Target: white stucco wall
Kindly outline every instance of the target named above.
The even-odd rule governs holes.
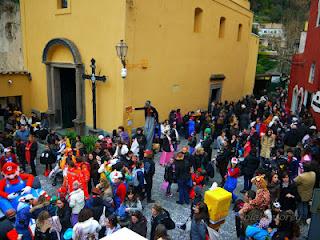
[[[0,3],[0,71],[19,71],[23,70],[23,64],[22,41],[22,37],[20,21],[20,15],[19,4],[8,0],[2,0]]]

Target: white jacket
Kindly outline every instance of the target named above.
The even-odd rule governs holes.
[[[74,225],[72,239],[88,239],[89,235],[94,235],[96,240],[97,238],[98,240],[98,233],[101,229],[101,227],[97,221],[92,218],[89,219],[83,222],[78,222],[78,223]]]
[[[79,214],[80,210],[84,208],[85,204],[85,198],[83,190],[79,188],[79,189],[76,190],[70,193],[69,198],[69,205],[72,209],[72,214]]]

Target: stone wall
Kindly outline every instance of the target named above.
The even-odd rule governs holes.
[[[19,2],[15,0],[0,0],[0,71],[20,71],[24,69],[23,64],[22,41],[22,35],[21,30],[20,15]]]

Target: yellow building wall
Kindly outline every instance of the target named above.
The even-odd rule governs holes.
[[[259,38],[257,35],[253,34],[250,37],[249,51],[249,55],[247,68],[245,82],[244,88],[244,92],[242,92],[246,95],[251,95],[253,92],[254,85],[255,81],[256,71],[257,62],[259,46]]]
[[[247,79],[248,63],[249,55],[254,53],[249,51],[253,14],[248,8],[248,1],[214,0],[152,0],[138,1],[132,0],[127,6],[126,40],[129,46],[128,61],[128,76],[125,82],[125,105],[142,106],[147,99],[151,100],[153,104],[159,111],[161,120],[167,119],[170,109],[182,108],[182,112],[199,109],[207,109],[209,101],[210,79],[211,74],[223,74],[227,77],[222,83],[222,100],[239,100],[247,91],[244,83]],[[203,8],[201,29],[200,33],[194,33],[194,12],[197,7]],[[226,17],[225,38],[219,39],[219,29],[220,17]],[[133,115],[135,127],[144,123],[144,114],[140,112],[135,112]],[[242,41],[237,41],[238,24],[243,24]],[[250,73],[254,70],[250,69]]]
[[[24,113],[29,114],[31,113],[31,109],[32,109],[30,102],[30,93],[29,95],[31,82],[28,77],[29,76],[23,75],[0,75],[0,97],[22,96],[22,109]],[[12,84],[8,84],[8,80],[12,80]]]
[[[109,77],[106,83],[97,83],[97,127],[107,130],[111,130],[117,127],[123,120],[123,80],[120,76],[121,65],[115,50],[115,46],[119,41],[125,37],[125,0],[69,0],[70,9],[57,9],[57,0],[21,0],[20,5],[21,9],[24,50],[25,66],[32,74],[33,78],[30,89],[31,96],[37,96],[31,98],[31,106],[36,109],[42,112],[46,112],[48,107],[47,96],[46,65],[42,63],[42,55],[44,47],[51,39],[58,38],[65,38],[71,40],[78,48],[87,73],[91,72],[90,65],[90,61],[93,56],[96,60],[97,67],[96,72]],[[69,63],[74,61],[69,51],[63,47],[57,47],[50,50],[49,60],[61,63]],[[86,124],[92,127],[92,105],[91,84],[87,80],[85,86]]]

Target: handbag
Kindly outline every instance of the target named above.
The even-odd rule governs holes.
[[[169,183],[168,181],[164,181],[161,185],[161,188],[159,188],[163,191],[166,191],[168,187]]]

